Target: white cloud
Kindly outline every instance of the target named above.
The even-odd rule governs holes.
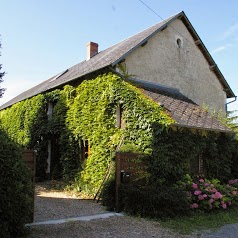
[[[210,53],[214,54],[222,51],[232,46],[232,44],[228,44],[230,43],[226,44],[222,46],[218,47],[211,51],[213,52]]]
[[[238,32],[238,23],[235,24],[231,26],[223,33],[223,38],[222,36],[223,40],[226,39],[235,33]]]
[[[217,53],[226,49],[226,47],[225,46],[221,46],[215,49],[211,52],[212,54]]]

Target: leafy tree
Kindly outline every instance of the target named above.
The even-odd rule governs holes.
[[[203,103],[202,107],[206,112],[210,112],[212,116],[222,123],[222,124],[226,126],[232,130],[236,133],[236,137],[238,140],[238,112],[237,110],[229,111],[225,112],[221,110],[218,111],[209,107],[209,106],[204,103]]]
[[[227,113],[224,113],[220,111],[218,112],[213,112],[213,116],[214,116],[222,123],[232,130],[236,133],[237,138],[238,140],[238,120],[237,111],[235,110],[233,111],[227,111]]]
[[[1,72],[2,66],[2,64],[0,64],[0,83],[4,82],[3,81],[3,79],[2,79],[5,74],[5,72]],[[2,97],[5,90],[5,89],[0,87],[0,99]],[[0,49],[1,47],[1,41],[0,43]],[[1,57],[1,53],[0,51],[0,55]]]
[[[228,125],[236,134],[237,140],[238,138],[238,119],[237,110],[233,111],[228,111],[227,116],[227,121]]]

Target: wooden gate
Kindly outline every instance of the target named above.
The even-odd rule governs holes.
[[[22,158],[23,160],[27,166],[31,171],[32,179],[33,190],[34,190],[35,184],[35,179],[36,163],[36,155],[35,151],[26,149],[24,149],[22,154]],[[31,217],[29,218],[29,222],[33,222],[34,218],[34,202],[33,203],[33,205]],[[34,192],[33,194],[33,201],[34,201]]]
[[[30,170],[31,170],[32,176],[32,181],[34,185],[35,182],[35,178],[36,162],[36,155],[35,151],[26,149],[24,149],[23,152],[22,158],[25,163]]]

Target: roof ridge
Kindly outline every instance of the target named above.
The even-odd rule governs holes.
[[[182,11],[169,17],[159,22],[158,22],[151,26],[144,29],[139,32],[136,33],[117,43],[112,45],[105,49],[99,52],[99,53],[104,51],[121,43],[122,43],[127,40],[131,38],[144,32],[145,31],[155,27],[155,26],[164,22],[167,22],[173,18],[177,17],[182,14],[184,14],[184,12]]]

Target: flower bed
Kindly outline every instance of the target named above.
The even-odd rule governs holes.
[[[238,193],[237,195],[238,179],[228,181],[228,184],[221,184],[219,180],[215,179],[210,180],[203,178],[193,179],[188,175],[186,175],[185,178],[177,183],[178,187],[183,190],[187,192],[187,197],[190,203],[191,209],[197,209],[207,211],[214,209],[226,209],[230,206],[237,205],[238,203]]]

